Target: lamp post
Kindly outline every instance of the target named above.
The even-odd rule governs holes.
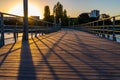
[[[24,21],[23,25],[24,25],[23,35],[23,39],[21,40],[26,41],[28,40],[28,0],[23,0],[24,8],[23,6],[24,10],[23,8],[24,12],[24,16],[23,21]]]

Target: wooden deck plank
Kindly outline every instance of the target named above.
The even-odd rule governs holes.
[[[45,35],[40,37],[34,38],[29,40],[29,42],[18,42],[14,44],[6,45],[1,48],[0,49],[0,80],[119,80],[120,78],[120,44],[109,40],[98,37],[94,35],[79,31],[68,29],[57,32]]]

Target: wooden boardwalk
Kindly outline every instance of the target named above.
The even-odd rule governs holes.
[[[100,38],[94,35],[79,31],[72,30],[68,29],[64,30],[62,30],[58,32],[53,33],[43,36],[31,39],[29,42],[18,42],[14,44],[7,45],[0,48],[0,80],[120,80],[120,44],[106,39]]]

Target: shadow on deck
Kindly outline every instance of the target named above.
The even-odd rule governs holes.
[[[34,38],[33,38],[27,42],[19,42],[17,43],[4,46],[0,49],[0,80],[104,80],[119,80],[120,78],[120,50],[120,45],[119,43],[110,41],[87,33],[74,30],[70,29],[66,29],[58,32],[53,33],[46,35]]]

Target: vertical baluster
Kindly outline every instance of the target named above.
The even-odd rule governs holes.
[[[95,29],[94,31],[95,25],[94,21],[92,24],[92,33],[95,34]]]
[[[105,38],[105,21],[103,19],[103,28],[102,33],[102,37]]]
[[[0,47],[1,47],[5,44],[4,39],[4,21],[3,16],[4,18],[3,13],[0,13],[0,26],[1,32],[0,30],[1,34],[0,43]]]
[[[99,33],[98,29],[99,27],[98,26],[98,22],[96,22],[96,27],[97,31],[96,29],[96,33],[99,37]]]
[[[113,17],[113,41],[116,41],[115,29],[115,17]]]
[[[17,38],[16,30],[17,24],[16,22],[16,26],[15,26],[13,34],[14,34],[14,40],[16,44]]]
[[[37,37],[37,23],[35,21],[35,37]]]

